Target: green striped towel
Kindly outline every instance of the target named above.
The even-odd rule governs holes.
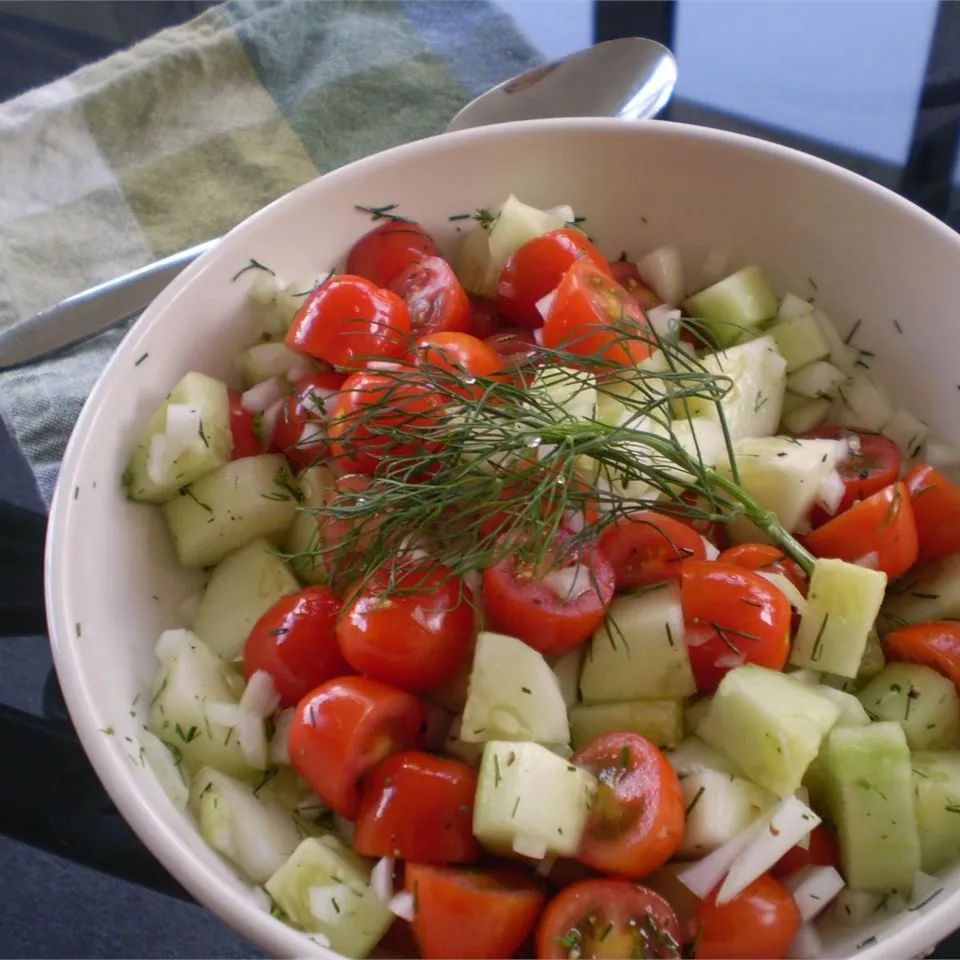
[[[231,0],[184,25],[160,33],[130,49],[0,105],[0,329],[11,326],[75,292],[222,233],[276,197],[326,171],[378,150],[439,132],[460,106],[489,86],[540,61],[508,16],[491,3],[468,0],[369,0]],[[0,415],[36,477],[40,494],[49,503],[63,450],[82,403],[124,330],[118,328],[60,356],[0,375]]]

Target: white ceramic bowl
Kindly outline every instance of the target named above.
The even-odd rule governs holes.
[[[561,120],[521,123],[461,132],[403,146],[352,164],[293,191],[246,221],[165,290],[126,337],[91,394],[65,456],[50,522],[46,566],[48,620],[57,668],[70,713],[94,767],[118,807],[151,851],[193,895],[271,955],[330,955],[263,912],[226,864],[202,842],[191,820],[175,810],[123,737],[135,738],[141,719],[130,715],[135,698],[147,689],[155,668],[153,645],[161,629],[182,624],[176,606],[193,589],[190,577],[177,568],[160,512],[126,501],[119,481],[132,442],[152,408],[182,374],[191,369],[231,378],[231,357],[251,340],[253,314],[246,301],[247,282],[230,279],[253,256],[292,279],[335,264],[371,222],[353,206],[398,203],[400,212],[419,219],[448,248],[457,241],[457,223],[448,216],[498,202],[511,192],[538,206],[571,203],[603,250],[615,258],[622,248],[636,255],[667,241],[680,245],[694,283],[710,250],[727,250],[731,267],[755,261],[767,267],[778,289],[815,297],[844,331],[861,318],[856,343],[877,353],[874,369],[909,408],[956,442],[960,434],[953,412],[960,376],[954,339],[960,294],[960,236],[903,199],[849,172],[797,152],[737,135],[663,122],[626,123],[606,120]],[[827,944],[832,955],[854,954],[856,945],[877,934],[856,956],[903,958],[918,954],[952,931],[960,914],[960,869],[945,877],[945,889],[928,907]]]

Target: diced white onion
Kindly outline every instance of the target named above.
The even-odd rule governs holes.
[[[716,560],[720,552],[717,547],[706,538],[705,537],[701,537],[703,544],[707,561],[712,561]]]
[[[181,629],[163,630],[155,646],[155,653],[160,664],[166,664],[183,649],[196,641],[196,636],[189,630]]]
[[[746,661],[746,656],[742,653],[735,653],[731,651],[718,658],[715,662],[718,667],[725,669],[734,669],[743,665]]]
[[[268,762],[268,747],[263,719],[251,710],[240,708],[238,712],[238,721],[236,725],[236,737],[245,758],[254,769],[262,770],[267,768]]]
[[[845,493],[846,488],[843,479],[837,470],[833,470],[823,476],[817,489],[817,501],[831,517],[836,514]]]
[[[312,887],[308,891],[308,901],[311,914],[320,922],[332,925],[337,924],[345,904],[349,903],[354,898],[354,894],[346,884],[332,884]]]
[[[552,590],[559,599],[575,599],[591,587],[590,576],[585,564],[576,564],[575,566],[555,569],[548,572],[542,579],[542,583]]]
[[[716,902],[721,905],[730,901],[772,866],[791,848],[821,822],[820,817],[794,796],[789,796],[782,801],[770,816],[764,829],[759,832],[736,857],[717,895]]]
[[[143,756],[164,792],[176,808],[182,810],[186,808],[188,799],[188,787],[179,765],[174,759],[170,749],[150,731],[143,730],[139,735],[140,744],[143,749]]]
[[[296,363],[290,367],[285,376],[289,382],[295,382],[308,375],[311,370],[311,366],[309,362],[304,360]]]
[[[253,386],[243,393],[241,397],[241,404],[246,411],[253,413],[261,413],[286,396],[287,390],[283,380],[279,377],[273,377]]]
[[[678,873],[678,879],[699,898],[703,899],[716,887],[728,872],[731,866],[761,831],[767,828],[770,815],[765,815],[714,850],[705,857]]]
[[[877,570],[879,563],[879,555],[877,551],[871,551],[861,556],[853,561],[854,564],[873,570]]]
[[[522,835],[514,836],[512,847],[515,853],[536,860],[541,860],[547,855],[547,847],[545,842],[540,838]]]
[[[268,448],[273,438],[277,419],[285,403],[285,399],[281,398],[276,401],[263,411],[261,425],[259,433],[259,438],[264,449]]]
[[[533,336],[535,341],[539,346],[543,346],[543,328],[541,327],[533,330]]]
[[[166,418],[166,435],[167,439],[166,456],[171,463],[177,460],[184,451],[198,446],[203,442],[200,435],[202,424],[202,418],[200,410],[185,404],[175,404],[171,403],[167,405]]]
[[[871,376],[857,369],[840,388],[838,397],[834,404],[834,412],[837,424],[843,426],[870,431],[881,431],[893,416],[894,410],[886,391],[875,382]]]
[[[397,893],[392,897],[387,905],[389,911],[400,918],[410,922],[414,921],[415,915],[415,905],[413,894],[407,891],[402,891]]]
[[[295,714],[295,708],[289,708],[278,712],[274,719],[274,731],[270,746],[270,760],[276,764],[290,764],[288,745],[288,736]]]
[[[792,894],[803,920],[808,921],[824,910],[844,887],[844,880],[837,870],[831,866],[808,865],[789,875],[784,882]]]
[[[675,246],[667,245],[655,249],[642,258],[637,264],[638,271],[646,284],[651,287],[658,297],[668,304],[678,304],[684,297],[684,276],[682,262],[679,251]]]
[[[224,702],[213,702],[206,705],[205,710],[207,718],[213,723],[229,727],[234,727],[239,723],[240,717],[240,709],[237,704]]]
[[[395,372],[402,369],[402,364],[396,361],[372,359],[366,362],[367,369],[375,371]]]
[[[385,856],[378,861],[371,871],[370,877],[371,889],[377,900],[383,904],[388,904],[394,895],[393,876],[395,860],[392,856]]]
[[[241,697],[239,705],[241,710],[248,711],[261,719],[272,715],[279,705],[280,697],[271,674],[263,670],[257,670],[251,676]]]
[[[582,510],[570,510],[565,516],[565,524],[570,531],[575,534],[582,532],[585,527],[586,519]]]
[[[543,319],[546,320],[552,306],[556,297],[556,289],[554,289],[536,302],[535,307]]]
[[[545,877],[549,876],[549,875],[557,861],[557,857],[552,855],[545,857],[535,866],[535,872],[538,876]]]
[[[171,463],[167,456],[167,436],[161,432],[152,436],[148,453],[147,464],[147,474],[151,482],[158,485],[166,482]]]
[[[792,960],[816,960],[823,954],[823,944],[819,934],[814,926],[809,923],[802,923],[798,929],[793,940],[787,950],[786,957]]]
[[[807,601],[796,587],[787,577],[782,574],[762,570],[757,572],[761,576],[780,590],[785,596],[790,604],[797,612],[801,614],[805,611]]]

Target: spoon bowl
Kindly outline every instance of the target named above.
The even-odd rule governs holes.
[[[568,117],[612,117],[629,121],[655,117],[669,101],[677,80],[677,64],[672,54],[666,47],[650,39],[633,37],[610,40],[576,52],[560,60],[538,67],[507,80],[473,100],[454,116],[447,128],[447,132],[511,121]]]

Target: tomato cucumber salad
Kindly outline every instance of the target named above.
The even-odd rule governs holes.
[[[960,488],[947,476],[957,454],[908,411],[896,408],[870,373],[871,352],[854,347],[812,301],[775,293],[760,266],[748,265],[691,294],[676,247],[608,259],[569,207],[539,210],[511,196],[499,208],[454,216],[462,244],[449,261],[425,229],[393,207],[362,208],[376,223],[349,251],[343,271],[288,285],[255,259],[233,279],[249,283],[262,322],[257,340],[237,356],[235,383],[187,372],[148,420],[123,476],[128,495],[163,512],[180,564],[205,573],[205,588],[181,605],[182,623],[160,636],[143,753],[173,802],[194,815],[204,839],[250,883],[265,910],[343,956],[607,958],[818,956],[825,932],[855,928],[876,914],[911,916],[943,891],[935,874],[960,858]]]

